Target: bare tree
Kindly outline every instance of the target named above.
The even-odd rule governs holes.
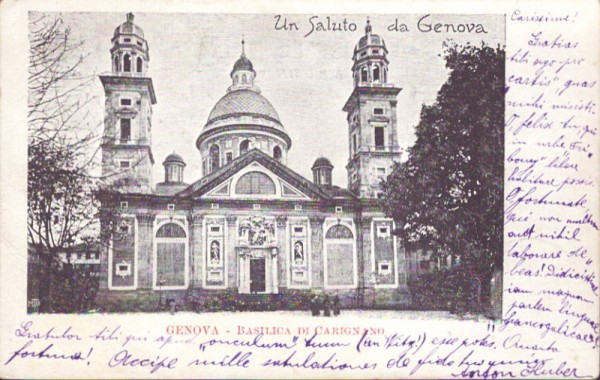
[[[59,254],[64,253],[68,259],[73,248],[97,234],[98,227],[96,189],[97,181],[92,175],[94,157],[99,145],[94,130],[88,121],[88,107],[93,99],[88,93],[94,77],[81,75],[79,69],[85,58],[81,53],[83,41],[74,41],[68,28],[61,17],[30,13],[29,29],[28,132],[28,239],[39,263],[40,274],[39,283],[40,311],[52,311],[52,292],[60,267]]]

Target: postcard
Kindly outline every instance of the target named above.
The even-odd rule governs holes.
[[[11,1],[1,3],[1,156],[0,375],[9,378],[596,378],[600,375],[599,264],[599,166],[598,107],[599,7],[597,2],[411,2],[407,1],[311,2],[188,2],[154,0],[125,2]]]

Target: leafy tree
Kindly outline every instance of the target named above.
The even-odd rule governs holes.
[[[407,161],[397,164],[383,185],[386,196],[383,201],[387,213],[393,217],[399,227],[395,233],[402,237],[408,249],[429,248],[439,257],[449,253],[460,258],[461,262],[470,272],[490,276],[492,269],[502,266],[504,124],[504,67],[505,53],[502,47],[493,48],[483,43],[479,46],[444,43],[444,58],[450,75],[439,91],[435,103],[422,106],[420,121],[415,130],[416,142],[409,152]]]

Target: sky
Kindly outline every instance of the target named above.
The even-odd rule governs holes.
[[[245,40],[246,55],[253,63],[257,75],[255,83],[277,111],[292,142],[286,165],[308,179],[313,178],[310,168],[317,157],[326,156],[333,164],[333,184],[347,187],[346,166],[348,158],[348,125],[342,108],[352,91],[352,54],[369,17],[374,32],[383,38],[389,52],[388,81],[402,89],[398,96],[397,112],[399,143],[404,150],[414,143],[413,129],[418,122],[422,104],[431,104],[448,75],[442,55],[442,43],[449,39],[461,44],[469,43],[479,45],[483,41],[492,46],[504,45],[504,17],[500,15],[432,15],[424,18],[425,14],[402,15],[330,14],[291,15],[287,14],[237,14],[136,13],[134,23],[143,29],[150,51],[148,76],[152,78],[158,102],[153,107],[153,136],[152,146],[155,163],[153,173],[154,184],[164,178],[163,161],[168,154],[176,152],[186,161],[185,182],[192,183],[201,177],[201,157],[194,144],[212,109],[231,83],[229,75],[234,63],[240,56],[242,35]],[[63,19],[71,29],[72,37],[83,42],[82,53],[87,56],[80,70],[86,74],[110,73],[110,47],[114,28],[126,21],[125,13],[63,13]],[[90,122],[102,133],[104,113],[104,93],[99,78],[89,89],[96,98],[90,109]],[[452,24],[458,30],[466,30],[464,25],[481,24],[486,33],[453,32],[442,25],[436,33],[432,26],[437,23]],[[395,31],[393,26],[403,24],[409,31]],[[310,30],[322,21],[325,31]],[[338,31],[331,30],[332,22],[346,30]],[[290,30],[282,29],[285,19]],[[299,30],[289,26],[294,22]]]

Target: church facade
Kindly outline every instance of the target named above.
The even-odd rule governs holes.
[[[231,72],[231,85],[212,110],[196,142],[202,162],[202,177],[190,183],[184,181],[185,161],[174,152],[163,160],[164,180],[154,185],[151,172],[155,161],[152,151],[152,108],[158,101],[148,69],[149,53],[143,30],[134,23],[134,16],[128,13],[126,22],[116,28],[112,41],[110,74],[99,76],[105,91],[105,120],[102,144],[102,172],[110,191],[103,196],[103,207],[115,207],[120,216],[117,230],[100,255],[101,278],[98,303],[106,309],[152,309],[158,299],[169,299],[182,306],[192,297],[201,300],[210,297],[264,294],[282,296],[321,294],[338,295],[344,307],[403,307],[410,303],[407,281],[409,268],[401,242],[393,234],[394,222],[385,216],[378,202],[381,181],[401,157],[397,134],[396,98],[401,89],[388,82],[387,48],[382,38],[373,33],[369,23],[353,52],[352,77],[354,88],[343,108],[347,115],[348,145],[348,189],[332,184],[333,165],[326,157],[317,157],[312,166],[313,179],[304,178],[285,165],[292,142],[277,112],[255,83],[256,71],[243,49]]]

